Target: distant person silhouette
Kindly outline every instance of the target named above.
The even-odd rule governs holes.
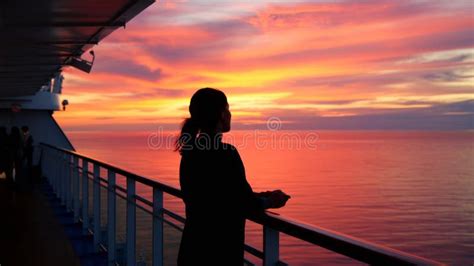
[[[22,173],[23,146],[23,139],[21,135],[19,127],[12,127],[8,140],[8,155],[9,157],[7,163],[7,180],[8,178],[11,182],[13,178],[13,169],[15,169],[15,183],[18,183],[20,181]]]
[[[32,161],[34,148],[33,145],[33,138],[29,130],[28,126],[22,126],[21,131],[22,129],[23,137],[23,160],[26,162],[25,175],[28,175],[28,178],[31,178],[32,170]]]
[[[262,215],[265,208],[278,208],[284,206],[289,197],[280,190],[270,192],[254,193],[246,179],[244,166],[238,152],[233,145],[221,142],[222,133],[230,131],[231,115],[225,94],[221,91],[210,88],[204,88],[199,90],[192,96],[189,108],[191,116],[185,120],[179,137],[176,143],[176,148],[182,155],[180,166],[180,183],[186,210],[186,220],[180,246],[178,258],[178,265],[243,265],[245,229],[245,219],[250,215]]]
[[[0,127],[0,174],[2,174],[6,171],[8,159],[8,135],[5,127]]]

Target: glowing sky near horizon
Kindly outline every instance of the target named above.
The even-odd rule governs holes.
[[[269,117],[278,116],[287,128],[315,128],[319,122],[332,125],[363,117],[377,116],[387,123],[400,116],[416,117],[406,123],[416,123],[417,119],[432,123],[454,120],[472,127],[474,90],[474,2],[470,1],[158,1],[129,23],[126,28],[115,32],[94,49],[97,57],[92,73],[86,74],[74,69],[66,69],[63,96],[70,101],[67,112],[58,112],[54,115],[66,129],[112,128],[117,129],[143,129],[161,125],[170,128],[177,128],[182,118],[186,117],[190,97],[197,88],[214,87],[223,90],[228,96],[235,128],[250,128],[264,124]],[[350,127],[359,128],[357,121]]]

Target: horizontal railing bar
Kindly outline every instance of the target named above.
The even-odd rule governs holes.
[[[163,208],[163,213],[167,215],[177,221],[183,223],[186,221],[185,217],[179,215],[167,209]],[[150,207],[154,206],[153,205],[152,202],[136,194],[134,198]],[[152,214],[152,212],[151,211],[136,203],[133,204],[135,205],[148,213]],[[126,189],[116,185],[116,188],[124,193],[126,193]],[[124,195],[116,193],[118,195],[119,195],[126,200]],[[105,185],[102,187],[107,188]]]
[[[136,203],[129,200],[126,195],[127,191],[127,190],[121,187],[116,185],[116,189],[120,191],[122,193],[120,193],[116,191],[115,190],[115,194],[123,199],[128,202],[130,202],[134,205],[147,212],[151,214],[152,214],[152,212],[139,204]],[[137,199],[137,195],[134,195],[134,198]],[[106,188],[108,187],[104,185],[105,189]],[[126,194],[121,194],[124,193]]]
[[[100,184],[100,188],[101,187],[108,191],[109,189],[108,185]]]
[[[124,195],[123,192],[119,191],[115,191],[115,194],[119,196],[125,196],[126,198],[126,192]]]
[[[136,195],[136,199],[147,205],[151,207],[153,207],[153,203],[145,198],[138,195]]]
[[[173,212],[166,209],[163,209],[163,212],[172,218],[173,218],[178,221],[182,223],[185,223],[186,219],[183,217]]]
[[[375,244],[358,238],[346,235],[342,233],[319,227],[292,219],[285,218],[275,213],[270,212],[266,212],[266,214],[259,217],[251,217],[248,219],[257,223],[268,226],[278,231],[313,244],[365,263],[381,265],[385,264],[408,265],[443,265],[441,263],[387,247],[379,244]]]
[[[152,211],[148,209],[144,206],[141,205],[137,203],[133,203],[133,202],[128,200],[128,198],[126,198],[126,193],[125,195],[120,193],[117,193],[116,191],[116,195],[120,196],[122,198],[128,202],[129,202],[141,209],[147,212],[148,213],[152,214]],[[134,198],[137,199],[137,195],[135,195]]]
[[[163,222],[164,222],[169,225],[181,232],[185,231],[184,230],[184,228],[182,228],[178,225],[177,225],[174,223],[168,220],[163,218]]]
[[[387,247],[382,245],[376,244],[354,237],[312,225],[292,219],[284,218],[277,214],[268,211],[259,216],[248,217],[248,219],[259,224],[267,226],[273,229],[299,239],[368,264],[387,264],[410,265],[443,265],[441,263]],[[105,162],[85,156],[76,152],[42,143],[43,146],[72,155],[96,164],[113,171],[117,174],[133,179],[138,182],[152,187],[179,198],[183,198],[180,190],[176,188],[132,173]],[[180,221],[182,217],[169,211],[167,215],[173,218],[180,217],[176,220]],[[181,231],[180,227],[164,219],[162,220]],[[117,194],[116,190],[100,184],[108,190],[112,190]],[[140,208],[143,206],[136,205]],[[163,209],[163,213],[167,212]],[[142,209],[148,212],[145,208]]]
[[[100,186],[106,189],[109,187],[105,185],[103,184],[107,184],[110,182],[107,182],[107,179],[105,179],[99,176],[99,182],[98,182]],[[91,181],[97,184],[97,181],[93,178],[88,177],[90,181]]]
[[[94,174],[94,173],[88,170],[87,171],[83,171],[81,166],[81,173],[85,172],[88,176],[92,176],[93,178]]]
[[[163,207],[163,212],[167,214],[169,216],[176,219],[177,221],[180,218],[184,220],[183,222],[182,220],[183,224],[185,220],[185,218],[181,217],[178,215],[164,208]],[[158,216],[159,219],[161,219],[168,224],[173,227],[181,231],[183,231],[183,229],[177,225],[172,222],[168,220],[163,217]],[[135,206],[140,209],[151,215],[153,215],[153,212],[138,204],[136,204],[134,203]],[[126,195],[125,195],[115,192],[116,195],[126,201],[129,202],[129,200]],[[177,219],[176,218],[177,216],[179,218]],[[105,188],[107,187],[105,186],[104,186]]]
[[[75,167],[73,166],[70,168],[77,169],[80,174],[83,174],[85,172],[90,179],[92,177],[93,179],[94,175],[93,172],[88,171],[84,171],[82,167],[83,166],[77,166]],[[71,165],[72,165],[72,163],[68,163]]]
[[[100,186],[106,189],[109,187],[105,184],[108,184],[108,182],[104,182],[107,180],[100,178],[99,177],[99,182],[98,182],[92,178],[88,177],[90,178],[88,179],[94,183],[99,183]]]
[[[104,183],[108,184],[108,180],[104,178],[99,176],[99,181],[100,181]]]
[[[244,250],[250,254],[258,258],[263,259],[264,257],[264,253],[261,251],[250,245],[246,244],[244,244]]]
[[[244,258],[244,264],[250,266],[255,266],[255,264]]]
[[[246,244],[244,244],[244,251],[245,251],[254,256],[260,259],[264,259],[264,253],[261,251],[250,245]],[[288,264],[282,261],[278,261],[276,265],[279,266],[287,266]]]
[[[181,217],[178,215],[164,208],[163,209],[163,213],[176,220],[180,222],[184,223],[185,219],[186,218]],[[164,222],[173,227],[177,229],[182,232],[184,230],[178,225],[177,225],[169,220],[168,220],[163,217],[157,216],[158,218],[163,220]],[[134,204],[136,207],[140,209],[153,216],[153,212],[152,211],[145,208],[145,207],[138,204]],[[117,194],[118,196],[127,201],[129,201],[128,200],[125,195]],[[180,221],[179,218],[183,219],[183,221]]]
[[[115,184],[116,189],[124,193],[127,193],[127,189],[124,188],[120,186],[116,185]]]
[[[138,204],[136,204],[136,207],[139,208],[147,213],[151,215],[153,215],[153,212],[152,211],[145,208],[145,207]]]
[[[185,218],[167,209],[163,208],[163,213],[167,215],[177,221],[183,223],[185,223]],[[148,200],[138,195],[135,195],[135,198],[139,201],[145,204],[150,207],[152,207],[152,203]],[[137,207],[150,214],[152,214],[152,212],[139,204],[135,203],[133,204],[137,206]],[[121,191],[125,193],[126,193],[126,189],[116,185],[116,188]],[[116,194],[125,200],[127,200],[125,196],[116,192],[115,191]],[[106,189],[108,188],[108,186],[101,184],[100,185],[100,186]],[[89,179],[93,182],[97,182],[95,180],[91,179]]]
[[[156,188],[160,189],[162,191],[177,197],[181,198],[182,194],[180,190],[169,185],[165,184],[149,179],[143,177],[125,170],[113,165],[81,154],[77,152],[53,146],[45,143],[41,143],[41,145],[78,157],[82,159],[87,159],[90,163],[94,163],[113,171],[114,173],[125,176],[131,178],[140,183]]]

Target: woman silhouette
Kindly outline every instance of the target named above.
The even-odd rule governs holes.
[[[8,160],[8,135],[5,127],[1,126],[0,127],[0,174],[2,174],[7,170]]]
[[[244,167],[238,152],[234,146],[222,142],[222,133],[230,131],[231,115],[225,94],[221,91],[210,88],[204,88],[199,90],[192,96],[189,108],[191,116],[185,120],[179,137],[176,143],[176,148],[182,155],[180,167],[180,183],[186,210],[186,220],[181,242],[178,258],[178,265],[243,265],[244,251],[245,220],[247,216],[263,214],[263,210],[267,208],[278,208],[284,206],[289,197],[280,190],[270,192],[254,193],[246,179]]]

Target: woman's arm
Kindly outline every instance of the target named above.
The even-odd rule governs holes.
[[[238,152],[235,148],[233,151],[234,160],[236,164],[235,166],[241,186],[243,193],[244,202],[246,209],[249,213],[262,213],[264,209],[273,208],[279,208],[284,206],[290,197],[284,193],[280,190],[272,191],[268,191],[256,193],[252,189],[246,178],[245,169],[242,161]]]

